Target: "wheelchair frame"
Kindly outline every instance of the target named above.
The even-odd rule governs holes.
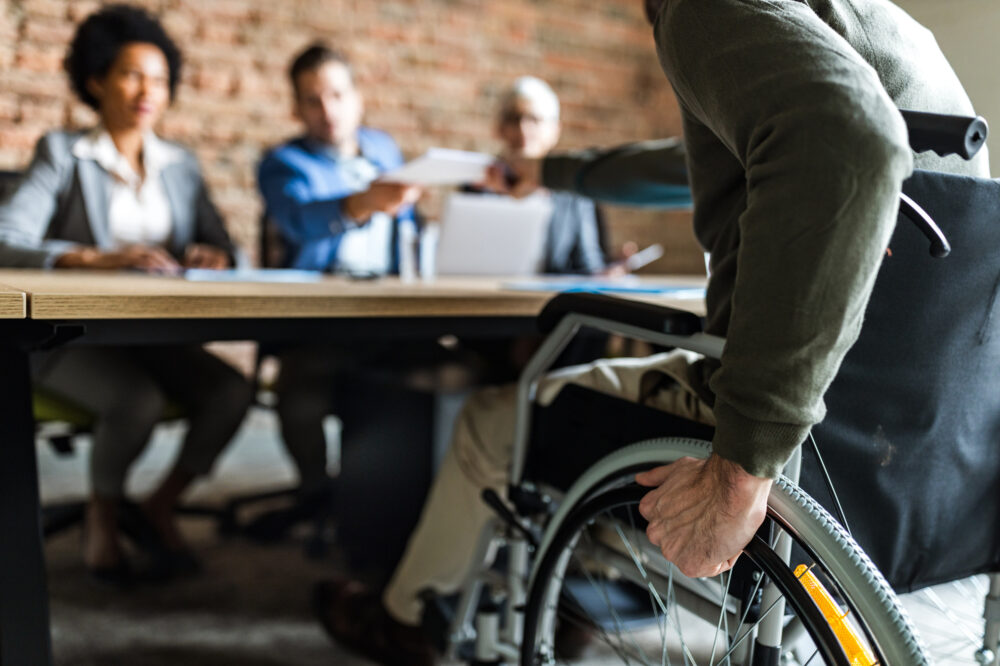
[[[537,579],[539,563],[566,516],[587,491],[587,477],[599,477],[621,467],[621,455],[615,453],[596,463],[569,489],[559,509],[549,522],[534,565],[528,561],[540,526],[530,521],[531,515],[515,515],[496,497],[483,497],[499,514],[481,533],[476,554],[480,566],[474,568],[466,580],[449,636],[449,656],[454,656],[458,643],[475,638],[477,665],[518,659],[524,636],[523,613],[528,591]],[[517,387],[513,456],[510,469],[509,492],[517,509],[517,497],[533,497],[535,506],[549,497],[524,479],[532,410],[540,378],[583,326],[667,347],[690,350],[711,358],[720,358],[725,340],[692,330],[684,322],[693,315],[664,307],[654,330],[635,323],[649,324],[649,306],[644,304],[645,313],[629,322],[627,301],[615,309],[598,308],[593,312],[567,311],[525,368]],[[911,147],[917,152],[932,150],[943,156],[954,152],[968,160],[984,145],[988,129],[983,118],[965,118],[901,110],[909,130]],[[981,666],[1000,666],[1000,574],[992,573],[984,613],[986,621],[983,645],[975,655]],[[929,240],[933,257],[946,256],[950,250],[947,239],[927,213],[905,194],[901,196],[901,214],[909,218]],[[772,649],[771,658],[776,663],[783,630],[783,612],[766,617],[756,637],[757,642]],[[905,650],[885,657],[891,666],[915,664],[922,658],[919,647],[906,641]],[[885,600],[901,624],[908,624],[905,615],[884,579],[871,567],[877,578],[865,583],[889,592]],[[508,547],[507,571],[499,577],[491,569],[494,555],[500,544]],[[800,478],[801,452],[798,447],[784,469],[785,477],[795,483]],[[789,562],[791,540],[779,539],[777,551],[785,563]],[[772,488],[769,505],[780,500],[782,480]],[[476,605],[485,587],[490,586],[490,603]],[[848,536],[848,546],[870,565],[863,553]],[[829,532],[841,530],[823,511]],[[776,590],[772,582],[765,595]],[[505,603],[497,603],[495,598],[502,596]],[[700,581],[689,581],[695,587]]]
[[[524,607],[538,570],[539,556],[532,564],[533,534],[543,528],[528,516],[508,515],[494,518],[479,537],[475,563],[461,589],[460,599],[449,630],[447,657],[456,658],[458,645],[475,640],[475,664],[495,664],[518,660],[524,636]],[[513,453],[510,470],[510,491],[529,494],[551,503],[551,490],[539,488],[524,479],[533,405],[541,378],[581,328],[590,328],[662,346],[693,351],[708,357],[719,358],[725,342],[723,338],[699,332],[687,333],[672,332],[671,317],[692,317],[690,313],[675,311],[662,307],[665,333],[615,319],[572,311],[564,315],[528,363],[518,382]],[[600,477],[622,467],[621,455],[613,454],[594,465],[564,496],[558,510],[551,516],[535,555],[545,553],[554,533],[575,505],[582,499],[590,477]],[[986,627],[983,646],[976,657],[980,664],[1000,666],[997,647],[1000,642],[1000,574],[993,574],[986,604]],[[764,621],[755,637],[756,642],[779,649],[782,644],[782,614],[780,610]],[[793,483],[799,478],[801,451],[797,449],[784,468],[784,477]],[[507,570],[500,574],[492,569],[496,551],[503,546],[507,548]],[[696,593],[707,582],[703,579],[687,579],[678,584]],[[777,550],[787,564],[791,551],[791,542],[785,538]],[[897,663],[908,665],[920,662],[909,656]],[[891,601],[906,618],[893,594]],[[480,597],[485,591],[487,603],[480,603]],[[622,302],[622,307],[627,310],[628,302]],[[775,487],[772,498],[779,493]]]

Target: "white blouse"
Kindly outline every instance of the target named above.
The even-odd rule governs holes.
[[[151,131],[143,137],[142,158],[146,177],[142,180],[115,145],[109,133],[102,127],[97,127],[79,140],[73,147],[73,153],[77,158],[94,160],[110,175],[112,184],[109,195],[108,220],[110,235],[116,246],[136,244],[165,246],[172,230],[172,211],[160,175],[166,166],[182,159],[183,151],[159,139]]]

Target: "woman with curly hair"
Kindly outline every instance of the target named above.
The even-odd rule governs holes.
[[[157,20],[142,9],[114,4],[92,14],[78,27],[64,64],[75,94],[98,113],[100,124],[86,132],[55,130],[40,139],[33,159],[17,189],[0,206],[0,267],[70,269],[121,269],[160,274],[176,274],[186,267],[223,268],[235,263],[237,252],[207,194],[197,161],[189,151],[158,138],[153,129],[175,94],[181,70],[181,53]],[[80,347],[60,348],[32,359],[34,385],[79,405],[95,416],[90,467],[91,495],[86,509],[83,557],[88,570],[99,580],[119,584],[133,579],[119,536],[119,521],[130,520],[155,558],[157,574],[164,576],[196,570],[198,562],[185,543],[172,514],[180,495],[197,476],[206,474],[239,425],[252,397],[248,384],[235,370],[199,347]],[[123,504],[126,471],[142,451],[169,401],[182,405],[190,426],[174,467],[150,495],[136,506]]]

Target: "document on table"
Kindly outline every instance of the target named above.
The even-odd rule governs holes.
[[[184,272],[184,278],[190,281],[213,282],[245,282],[278,283],[303,283],[318,282],[322,280],[323,274],[317,271],[290,269],[235,269],[227,270],[189,269]]]
[[[425,186],[444,185],[457,185],[481,182],[485,177],[486,170],[496,159],[490,154],[439,148],[431,148],[423,155],[395,169],[382,174],[379,180],[383,181]]]

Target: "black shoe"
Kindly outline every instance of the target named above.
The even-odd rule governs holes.
[[[137,548],[154,557],[160,556],[167,552],[167,548],[156,529],[149,520],[139,505],[133,502],[124,501],[120,504],[118,520],[120,530]]]
[[[187,548],[171,549],[164,542],[139,505],[131,502],[123,502],[120,510],[119,523],[122,532],[141,550],[149,557],[149,564],[135,575],[144,582],[163,582],[179,576],[188,576],[200,573],[202,569],[201,561]]]

